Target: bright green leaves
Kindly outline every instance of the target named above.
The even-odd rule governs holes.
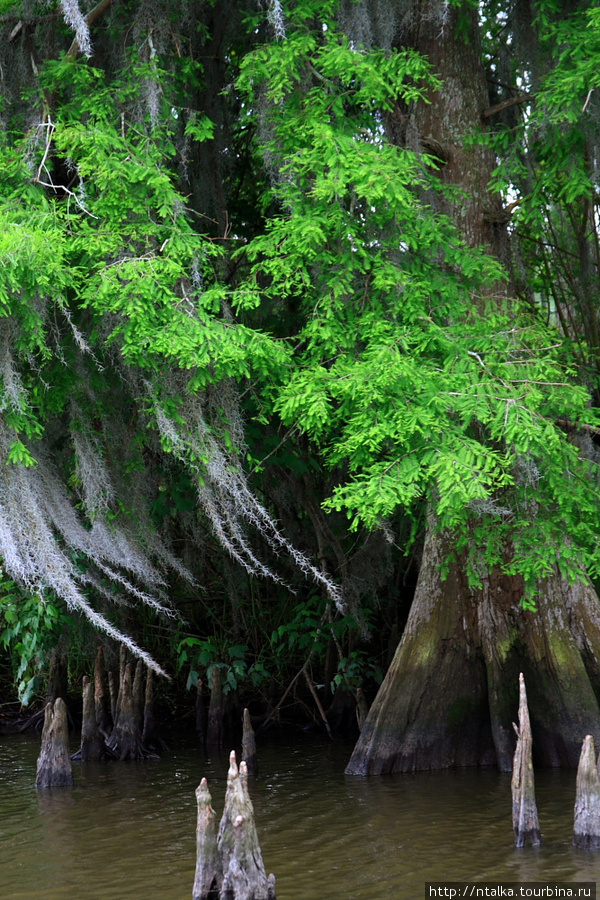
[[[207,115],[198,116],[194,114],[188,119],[185,128],[185,134],[191,136],[197,141],[203,142],[214,137],[214,124]]]
[[[22,465],[20,466],[30,467],[36,465],[35,460],[25,445],[20,440],[16,440],[11,446],[8,451],[6,462],[9,464]]]
[[[28,705],[41,687],[42,679],[41,675],[47,652],[56,646],[63,632],[72,624],[72,620],[65,614],[62,604],[53,597],[43,600],[39,597],[20,590],[3,572],[0,576],[0,644],[9,651],[13,663],[15,680],[20,701],[24,706]]]
[[[206,372],[205,383],[225,377],[245,378],[256,368],[264,373],[284,358],[280,345],[271,343],[268,338],[223,319],[223,309],[233,294],[215,280],[222,251],[218,244],[192,229],[183,199],[175,187],[172,170],[173,147],[171,137],[178,113],[173,108],[164,123],[149,130],[135,126],[120,111],[134,80],[158,74],[143,67],[125,72],[121,82],[109,85],[100,71],[67,60],[48,65],[43,78],[45,90],[64,93],[63,101],[33,139],[29,173],[14,174],[0,210],[2,220],[0,310],[19,317],[30,345],[48,355],[41,315],[34,316],[35,297],[51,304],[75,303],[78,319],[111,322],[109,340],[116,341],[126,361],[134,365],[156,370],[166,360],[185,369],[200,368]],[[211,139],[214,126],[205,115],[192,115],[186,123],[186,134],[198,142]],[[14,156],[7,152],[3,164],[14,173]],[[26,187],[26,179],[32,171],[37,190]]]
[[[422,201],[442,191],[431,165],[406,147],[393,146],[388,138],[389,111],[410,116],[411,102],[426,102],[426,91],[434,84],[425,62],[413,54],[381,53],[351,46],[329,21],[322,35],[289,22],[286,39],[247,56],[239,83],[261,118],[262,150],[269,168],[277,211],[244,252],[252,266],[251,281],[272,304],[286,304],[303,312],[293,369],[279,391],[275,407],[286,425],[297,427],[314,437],[329,467],[347,474],[325,505],[346,512],[354,525],[376,526],[400,506],[413,515],[424,500],[432,503],[441,524],[465,535],[467,522],[488,564],[502,562],[508,540],[515,549],[515,567],[531,580],[544,574],[567,532],[589,560],[596,550],[597,501],[589,489],[587,465],[564,435],[565,421],[595,423],[586,391],[576,385],[558,336],[515,302],[506,305],[491,294],[504,275],[491,255],[467,247],[452,223]],[[563,169],[563,200],[572,201],[586,188],[564,162],[576,156],[567,149],[560,163]],[[539,164],[547,169],[558,164],[549,151]],[[533,519],[544,542],[529,541]]]

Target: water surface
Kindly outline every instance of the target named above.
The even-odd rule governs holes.
[[[343,775],[352,747],[301,737],[259,748],[260,777],[249,784],[266,868],[276,874],[278,900],[399,900],[423,897],[426,881],[596,881],[600,876],[600,852],[586,853],[571,847],[575,772],[544,769],[536,774],[537,801],[544,841],[541,848],[514,849],[512,838],[510,776],[491,770],[465,770],[363,779]],[[228,763],[227,754],[206,757],[193,738],[176,738],[160,762],[74,764],[75,788],[38,792],[34,786],[39,736],[0,736],[0,900],[191,900],[195,861],[196,786],[205,774],[218,815],[222,810]]]

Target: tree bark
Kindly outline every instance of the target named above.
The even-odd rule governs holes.
[[[587,850],[595,850],[600,849],[600,776],[596,763],[596,757],[594,741],[592,735],[587,735],[584,740],[582,747],[580,760],[577,772],[576,789],[576,797],[574,815],[574,837],[573,842],[576,847]]]
[[[211,797],[208,787],[206,778],[202,778],[200,785],[196,790],[197,808],[196,855],[196,867],[193,891],[193,900],[210,900],[218,897],[223,880],[222,869],[218,851],[215,813],[211,805]]]
[[[476,610],[465,594],[465,586],[461,570],[455,566],[444,583],[440,579],[439,570],[446,548],[436,531],[430,528],[425,542],[423,560],[415,595],[405,630],[390,667],[366,718],[358,741],[346,770],[347,774],[366,775],[493,763],[494,758],[489,717],[485,702],[486,690],[485,664],[481,654],[474,653],[469,638],[475,624]]]
[[[112,725],[112,720],[109,711],[109,705],[106,690],[106,677],[103,648],[99,646],[96,658],[94,672],[94,697],[95,703],[96,719],[100,732],[106,737],[110,732]]]
[[[67,704],[68,684],[68,663],[66,651],[59,647],[55,647],[50,652],[50,657],[47,692],[47,702],[53,703],[59,696]]]
[[[238,770],[234,751],[230,755],[230,767],[228,773],[224,810],[219,829],[218,840],[218,848],[222,864],[223,880],[220,898],[224,900],[275,900],[274,878],[271,874],[267,880],[255,824],[253,808],[248,792],[247,781],[247,769],[243,760]]]
[[[88,676],[84,676],[83,683],[83,705],[81,747],[77,757],[84,761],[99,761],[105,754],[105,743],[98,726],[95,699],[95,683],[91,682]]]
[[[41,751],[37,762],[36,788],[61,787],[69,787],[73,785],[73,778],[71,761],[69,756],[67,710],[63,698],[59,697],[53,702],[48,702],[45,709],[45,719],[42,734]]]
[[[517,706],[516,683],[521,670],[527,679],[536,762],[553,766],[576,766],[582,741],[587,733],[600,738],[600,712],[594,688],[600,689],[600,603],[590,583],[568,585],[556,572],[539,585],[539,611],[531,614],[520,607],[523,590],[520,578],[504,576],[498,569],[484,573],[482,589],[473,591],[467,583],[464,558],[456,560],[444,582],[439,567],[452,551],[451,536],[440,534],[430,518],[415,596],[405,631],[365,723],[347,770],[348,774],[367,774],[495,763],[504,771],[510,771],[515,742],[511,725]],[[498,213],[501,201],[486,189],[496,162],[490,149],[466,143],[465,138],[481,129],[481,112],[489,106],[476,10],[449,5],[441,28],[435,0],[424,0],[403,18],[410,26],[400,28],[400,41],[426,55],[442,79],[442,87],[430,93],[430,104],[418,104],[410,116],[422,150],[438,147],[440,180],[463,191],[460,204],[447,202],[445,208],[470,246],[483,245],[509,266],[508,237]],[[405,140],[394,123],[388,116],[388,133],[392,140]],[[491,285],[490,294],[500,289]]]
[[[132,681],[132,665],[129,661],[125,666],[119,693],[119,703],[116,715],[116,723],[108,743],[109,748],[118,755],[120,760],[138,760],[152,758],[158,758],[156,754],[151,752],[144,746],[137,712],[134,700]]]
[[[422,566],[407,624],[393,661],[367,717],[347,769],[347,774],[367,775],[462,766],[496,764],[502,771],[511,771],[515,742],[512,726],[518,705],[517,685],[519,672],[524,672],[528,685],[535,758],[540,765],[575,767],[585,734],[600,738],[600,712],[593,685],[597,685],[598,655],[594,649],[600,614],[600,602],[590,584],[568,585],[558,574],[542,583],[537,613],[523,610],[520,605],[522,586],[516,578],[508,578],[495,570],[486,576],[482,590],[470,589],[462,565],[454,565],[445,581],[441,581],[440,566],[450,551],[450,538],[430,525],[425,541]]]
[[[524,677],[520,673],[519,680],[519,722],[517,743],[514,755],[512,781],[513,829],[515,837],[515,845],[520,848],[526,845],[538,846],[541,842],[541,835],[535,798],[535,791],[532,758],[532,737],[529,718]]]
[[[153,744],[161,746],[163,742],[157,736],[154,713],[154,705],[153,670],[147,667],[146,678],[146,683],[144,699],[142,739],[144,746],[149,746]]]
[[[243,713],[242,757],[243,760],[246,764],[248,775],[255,776],[258,774],[258,766],[255,734],[252,726],[249,711],[246,707]]]

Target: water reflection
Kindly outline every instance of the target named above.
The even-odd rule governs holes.
[[[281,743],[259,748],[261,776],[250,785],[266,865],[277,877],[279,900],[400,900],[423,897],[425,881],[587,881],[599,878],[600,854],[580,852],[571,846],[574,772],[544,771],[537,774],[537,797],[544,842],[540,848],[514,849],[510,816],[510,776],[487,769],[363,779],[343,775],[350,748],[324,742],[312,743],[303,736],[292,746]],[[221,814],[228,761],[227,753],[204,756],[193,739],[175,742],[160,763],[89,763],[76,766],[74,790],[36,792],[34,785],[39,737],[19,736],[0,738],[0,897],[5,900],[177,900],[191,896],[195,858],[195,787],[206,774],[217,814]]]

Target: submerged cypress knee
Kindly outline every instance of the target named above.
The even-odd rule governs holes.
[[[255,734],[251,722],[249,711],[246,707],[243,714],[242,758],[246,764],[248,775],[255,776],[258,774],[258,766],[256,744]]]
[[[532,760],[532,740],[525,685],[523,674],[520,674],[519,725],[517,732],[518,739],[513,760],[512,791],[513,827],[516,847],[522,847],[528,844],[535,846],[541,844],[541,835],[535,798],[534,778]]]
[[[217,844],[215,813],[211,805],[211,798],[206,779],[204,777],[196,790],[197,810],[196,855],[196,867],[193,891],[193,900],[210,900],[217,897],[221,887],[223,878],[222,869]]]
[[[222,866],[223,878],[220,900],[275,900],[275,879],[272,875],[267,878],[264,867],[254,819],[253,807],[249,796],[247,784],[247,768],[243,760],[238,771],[235,752],[231,752],[224,809],[219,829],[218,846]]]
[[[67,711],[66,706],[62,698],[58,697],[54,702],[50,702],[46,705],[41,750],[37,764],[36,787],[40,788],[55,787],[69,787],[73,785],[73,778],[71,762],[69,754]]]
[[[135,706],[132,683],[132,663],[127,663],[121,680],[115,726],[108,743],[109,748],[118,755],[120,760],[138,760],[150,758],[158,758],[156,754],[147,750],[143,743],[141,731]]]
[[[587,735],[583,742],[576,780],[576,797],[574,815],[574,835],[573,842],[576,847],[587,850],[593,850],[600,849],[600,777],[596,764],[596,757],[593,736]]]

